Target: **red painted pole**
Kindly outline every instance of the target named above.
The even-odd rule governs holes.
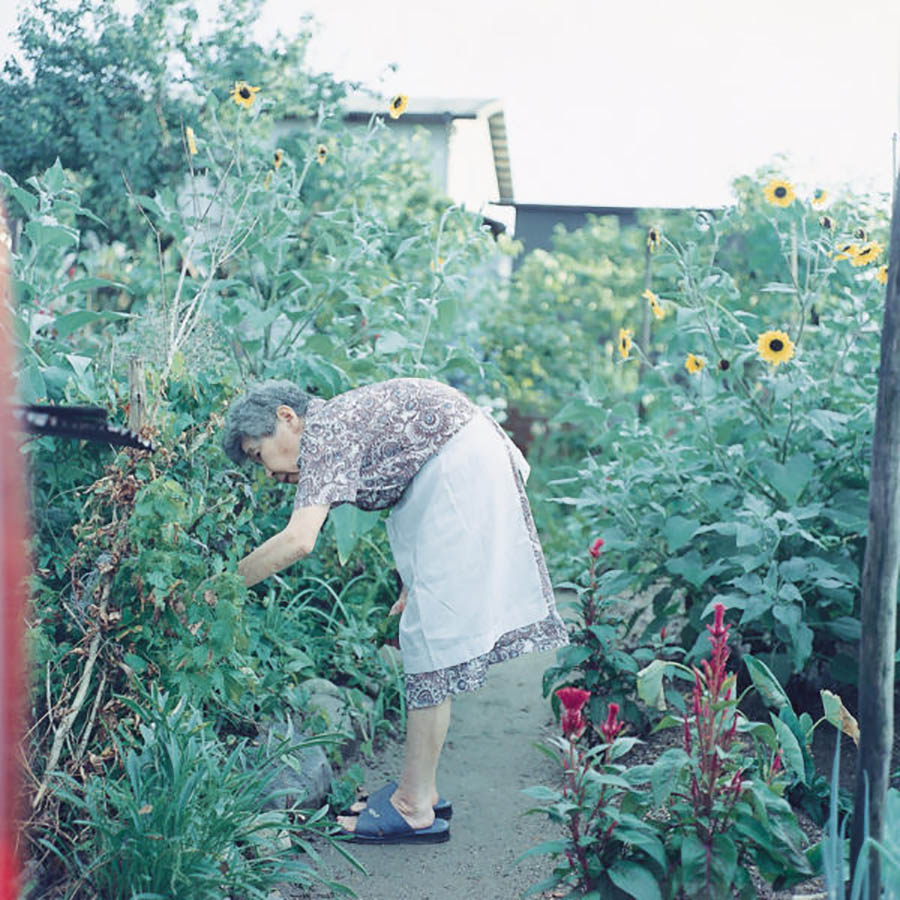
[[[0,900],[13,900],[18,897],[19,863],[17,851],[18,823],[22,821],[20,804],[19,755],[24,708],[24,670],[23,633],[25,617],[27,560],[25,543],[27,531],[24,469],[15,436],[16,432],[12,408],[15,386],[13,374],[15,352],[11,339],[11,294],[8,245],[9,235],[4,212],[0,204]]]

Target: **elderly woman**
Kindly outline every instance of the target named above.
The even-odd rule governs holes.
[[[292,514],[285,528],[240,561],[239,569],[249,587],[311,553],[331,506],[346,502],[366,510],[391,509],[386,528],[403,588],[390,614],[402,613],[399,628],[408,715],[404,764],[398,782],[386,785],[337,821],[355,841],[377,843],[447,841],[451,805],[438,797],[436,770],[449,725],[451,694],[477,690],[484,682],[488,665],[528,652],[560,647],[567,642],[565,627],[557,613],[548,573],[525,493],[528,464],[498,424],[455,389],[431,380],[400,378],[361,387],[325,400],[312,397],[288,381],[266,381],[235,400],[228,412],[223,443],[228,457],[239,462],[247,458],[264,467],[270,477],[297,485]]]

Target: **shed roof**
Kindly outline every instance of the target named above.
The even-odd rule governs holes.
[[[502,110],[501,100],[494,98],[443,98],[410,96],[406,110],[403,114],[403,119],[407,121],[413,120],[419,122],[437,122],[455,118],[472,119],[489,116]],[[388,104],[384,99],[366,94],[358,93],[348,96],[342,103],[344,110],[344,118],[350,120],[367,119],[373,114],[388,114]]]
[[[424,125],[449,122],[455,119],[486,119],[488,124],[500,203],[512,203],[514,197],[509,148],[502,102],[499,98],[443,98],[411,96],[402,117],[403,122]],[[343,116],[346,121],[366,121],[374,114],[385,114],[385,122],[389,124],[393,121],[386,116],[388,105],[385,100],[367,94],[357,93],[348,96],[343,102]]]

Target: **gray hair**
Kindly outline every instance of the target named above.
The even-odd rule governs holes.
[[[299,417],[306,413],[310,398],[306,392],[288,380],[268,380],[252,386],[246,393],[236,398],[231,404],[227,412],[222,443],[225,454],[236,463],[241,463],[247,458],[241,444],[245,437],[255,439],[269,436],[275,432],[277,421],[276,411],[280,405],[290,406]]]

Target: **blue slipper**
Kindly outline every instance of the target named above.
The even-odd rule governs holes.
[[[448,821],[452,818],[453,812],[452,802],[440,797],[438,801],[433,807],[436,818],[443,819]],[[360,814],[348,808],[339,812],[338,815],[343,816],[354,816]],[[397,787],[397,782],[390,782],[383,788],[378,793],[389,788],[392,795]],[[358,797],[357,800],[368,802],[369,796],[364,794]]]
[[[355,831],[350,832],[342,829],[341,833],[355,843],[381,844],[396,843],[437,843],[449,840],[450,835],[449,824],[446,820],[437,818],[430,827],[419,829],[413,829],[391,803],[390,798],[396,789],[396,784],[389,784],[369,796],[366,808],[359,814]]]

